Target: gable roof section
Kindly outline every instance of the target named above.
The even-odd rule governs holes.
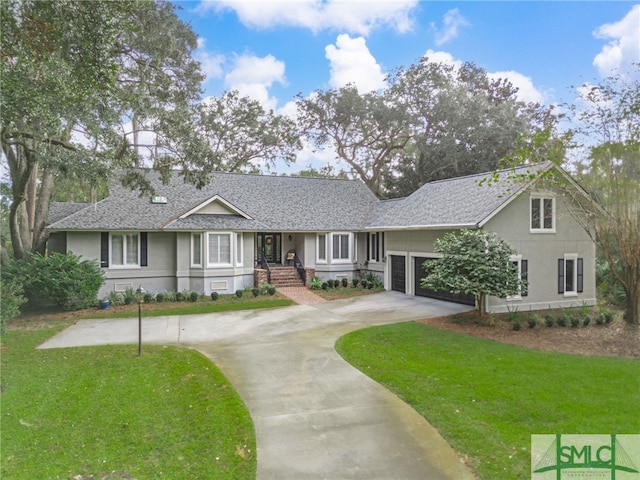
[[[510,179],[513,174],[519,175],[529,172],[538,172],[551,167],[551,163],[541,164],[498,171],[495,179],[493,172],[454,178],[428,183],[409,196],[389,204],[381,202],[370,217],[367,230],[423,229],[466,228],[473,228],[481,226],[509,203],[528,186],[528,182],[519,182]]]
[[[206,230],[287,231],[350,231],[364,229],[368,215],[378,201],[361,181],[322,178],[273,176],[221,173],[215,173],[209,183],[199,190],[192,185],[184,182],[181,176],[175,171],[168,185],[163,185],[157,172],[149,171],[147,175],[157,195],[167,197],[167,204],[153,204],[150,196],[140,197],[138,192],[118,185],[112,186],[109,197],[95,204],[95,208],[81,210],[50,224],[49,230],[78,230],[93,231],[116,230]],[[214,200],[222,200],[241,215],[199,214],[197,209]]]
[[[214,205],[219,206],[225,211],[225,214],[237,215],[249,220],[253,219],[241,210],[230,203],[218,195],[214,195],[213,197],[193,208],[179,217],[181,219],[188,217],[194,214],[212,215],[208,210]]]

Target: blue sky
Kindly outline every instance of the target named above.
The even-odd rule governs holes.
[[[543,2],[420,2],[413,0],[380,1],[290,0],[286,1],[205,0],[178,2],[181,18],[189,23],[200,38],[200,47],[196,53],[207,73],[206,95],[218,95],[226,90],[235,89],[260,101],[266,106],[285,112],[292,108],[291,102],[296,93],[306,96],[315,90],[339,87],[351,81],[363,91],[384,87],[384,75],[396,67],[413,63],[426,54],[437,60],[450,62],[471,61],[495,76],[508,77],[521,91],[522,98],[548,104],[572,101],[575,92],[570,88],[586,82],[595,82],[617,70],[628,71],[630,63],[640,61],[640,3],[619,1]]]

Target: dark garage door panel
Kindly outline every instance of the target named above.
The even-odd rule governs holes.
[[[468,305],[475,306],[475,299],[473,295],[465,294],[458,294],[441,291],[436,291],[420,287],[420,280],[427,276],[427,271],[423,268],[423,263],[428,260],[434,260],[424,257],[414,257],[415,266],[414,270],[415,274],[415,295],[421,296]]]
[[[404,256],[391,255],[391,290],[406,293],[406,264]]]

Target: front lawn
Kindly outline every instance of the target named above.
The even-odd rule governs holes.
[[[365,329],[351,333],[338,340],[336,348],[345,359],[375,380],[384,385],[422,414],[466,460],[482,479],[521,479],[530,477],[530,452],[531,434],[554,433],[638,433],[640,429],[638,406],[640,399],[640,364],[639,360],[582,356],[535,351],[455,333],[416,323],[404,323]]]
[[[239,479],[256,478],[255,440],[252,422],[243,402],[221,372],[206,358],[193,350],[148,345],[140,358],[132,346],[110,346],[40,350],[34,348],[57,332],[57,328],[34,330],[11,330],[3,335],[1,382],[2,387],[1,476],[2,480],[98,478]]]

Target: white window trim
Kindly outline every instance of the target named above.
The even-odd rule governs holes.
[[[190,263],[191,267],[197,268],[201,268],[203,265],[203,258],[204,254],[203,243],[203,239],[204,235],[200,232],[191,233],[190,240]],[[193,263],[194,251],[194,241],[196,236],[200,236],[200,263]]]
[[[109,235],[109,267],[115,269],[124,269],[141,268],[140,262],[141,258],[141,241],[140,232],[111,232]],[[137,264],[130,264],[124,263],[119,265],[114,263],[113,258],[113,254],[112,239],[114,235],[118,235],[123,237],[123,262],[127,261],[126,260],[126,239],[128,235],[136,235],[138,239],[137,244]]]
[[[353,240],[353,234],[348,232],[333,232],[330,236],[330,242],[329,242],[331,254],[330,258],[332,264],[343,264],[352,263],[353,253],[352,251],[354,243]],[[347,258],[335,258],[333,248],[333,240],[334,236],[347,236],[348,243],[347,246]]]
[[[368,234],[369,254],[367,260],[370,264],[377,263],[376,256],[379,247],[377,241],[378,236],[376,234],[380,232],[369,232]]]
[[[530,233],[556,233],[556,200],[555,196],[548,194],[531,194],[529,198],[529,225]],[[531,224],[533,211],[532,210],[532,200],[540,198],[540,203],[541,213],[540,222],[541,228],[533,228]],[[544,228],[544,200],[549,198],[552,202],[552,228]]]
[[[522,268],[521,264],[522,258],[522,254],[516,255],[511,255],[509,259],[510,262],[517,262],[518,275],[518,279],[522,281]],[[515,295],[511,295],[506,297],[506,301],[522,301],[521,289],[520,285],[519,292]]]
[[[235,254],[236,266],[241,267],[243,266],[243,245],[244,241],[243,237],[243,233],[240,232],[235,234],[235,239],[234,237],[236,249]]]
[[[206,239],[207,268],[225,268],[233,266],[233,261],[235,250],[233,243],[234,237],[232,232],[207,232]],[[229,246],[230,250],[229,255],[230,263],[212,263],[209,248],[209,237],[212,235],[229,235]]]
[[[578,253],[566,254],[564,256],[564,291],[564,297],[578,297],[578,287],[577,283],[578,277]],[[566,269],[566,264],[567,260],[572,260],[574,264],[573,273],[573,291],[566,291],[567,274]]]
[[[321,233],[316,235],[316,264],[328,264],[328,245],[329,235],[326,233]],[[320,258],[320,237],[324,237],[324,242],[325,246],[324,251],[324,258]]]

